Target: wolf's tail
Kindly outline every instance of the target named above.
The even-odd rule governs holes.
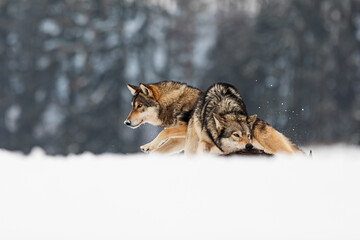
[[[291,149],[292,149],[294,153],[300,153],[305,154],[303,150],[302,150],[289,140],[289,145],[290,143]]]

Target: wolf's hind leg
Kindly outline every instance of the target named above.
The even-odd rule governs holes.
[[[211,147],[212,147],[211,144],[210,144],[206,141],[205,140],[201,140],[199,143],[198,149],[198,153],[210,153]]]
[[[166,140],[169,138],[174,137],[184,137],[186,136],[186,132],[187,126],[177,126],[175,127],[167,128],[161,131],[155,139],[149,143],[144,145],[140,147],[141,151],[146,152],[150,152],[154,150],[155,149]]]

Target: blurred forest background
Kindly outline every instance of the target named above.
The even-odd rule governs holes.
[[[34,146],[40,146],[49,154],[65,154],[89,151],[96,153],[111,152],[139,152],[139,146],[151,140],[160,129],[153,126],[143,126],[134,130],[125,126],[123,122],[130,110],[131,95],[125,84],[149,83],[167,80],[184,82],[204,90],[214,82],[227,82],[236,86],[244,98],[250,114],[256,113],[299,145],[326,144],[341,142],[360,145],[360,0],[151,0],[147,1],[109,0],[0,0],[0,148],[29,153]]]

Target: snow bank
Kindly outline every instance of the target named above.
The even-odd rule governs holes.
[[[313,158],[281,156],[275,158],[241,157],[225,158],[210,156],[193,159],[184,156],[114,155],[107,154],[98,156],[88,154],[66,157],[47,157],[38,149],[28,156],[0,150],[0,239],[10,240],[15,239],[33,240],[66,239],[147,239],[197,239],[287,239],[360,239],[360,148],[339,146],[315,147]]]

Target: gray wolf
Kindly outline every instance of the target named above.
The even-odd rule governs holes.
[[[223,154],[227,154],[248,148],[253,149],[252,140],[252,128],[257,116],[248,116],[247,110],[242,98],[233,85],[222,83],[218,83],[211,86],[197,102],[194,108],[193,113],[188,125],[185,148],[185,154],[205,153],[209,152]]]
[[[153,141],[140,147],[143,152],[149,152],[168,153],[179,152],[184,149],[187,124],[189,119],[187,117],[192,110],[195,103],[201,93],[201,91],[186,84],[177,82],[165,81],[151,84],[144,84],[142,83],[138,86],[127,84],[128,88],[133,95],[131,103],[132,108],[127,118],[124,123],[129,127],[136,128],[144,123],[148,123],[157,126],[165,127]]]
[[[280,152],[293,153],[301,151],[292,144],[287,138],[264,121],[258,118],[257,115],[248,116],[247,110],[243,100],[236,88],[229,84],[223,83],[218,83],[213,85],[200,97],[195,106],[191,117],[188,124],[185,146],[185,154],[207,153],[228,154],[246,149],[251,149],[254,147],[268,154],[272,154]]]

